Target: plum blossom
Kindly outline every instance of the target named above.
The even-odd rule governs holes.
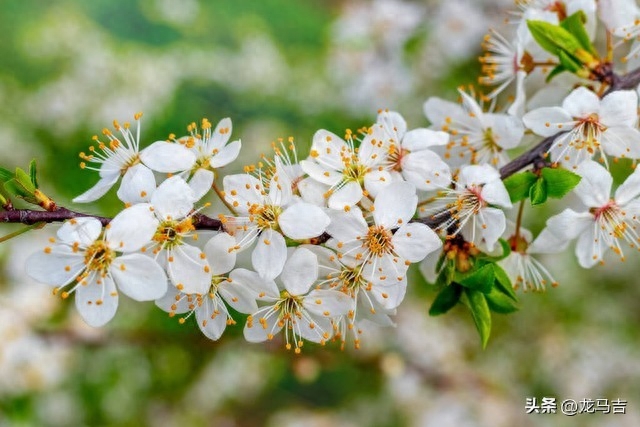
[[[244,335],[248,342],[260,342],[273,339],[275,335],[284,330],[286,349],[294,348],[296,353],[300,352],[304,343],[302,339],[323,344],[333,335],[332,318],[347,314],[352,308],[352,299],[340,291],[324,289],[310,289],[318,277],[318,260],[315,254],[307,249],[301,247],[294,250],[288,259],[279,277],[278,284],[272,280],[263,278],[255,273],[245,270],[246,283],[256,291],[260,300],[267,303],[248,317],[244,330]]]
[[[633,248],[638,248],[639,236],[636,230],[640,213],[640,169],[636,169],[616,190],[613,197],[610,196],[613,178],[605,168],[596,162],[588,160],[579,165],[575,171],[583,178],[573,190],[587,209],[579,212],[568,208],[548,220],[545,229],[538,238],[542,246],[554,246],[559,250],[564,249],[570,241],[577,238],[575,252],[580,265],[585,268],[589,268],[602,261],[608,248],[625,260],[622,243],[626,243]]]
[[[505,150],[517,147],[520,143],[524,134],[524,127],[518,117],[501,113],[483,112],[482,108],[474,98],[463,91],[459,90],[462,100],[462,106],[436,97],[429,98],[423,106],[426,117],[431,121],[433,128],[448,132],[452,135],[451,142],[447,145],[444,157],[450,165],[473,164],[490,164],[497,167],[504,165],[508,160]]]
[[[556,137],[549,151],[553,161],[562,163],[569,168],[575,169],[581,162],[592,158],[597,151],[606,162],[605,154],[610,156],[640,158],[640,131],[636,130],[638,97],[635,91],[627,90],[615,91],[601,99],[595,93],[584,87],[579,87],[570,93],[564,100],[561,107],[542,107],[529,112],[522,117],[525,125],[539,135],[546,137],[555,135],[559,132],[566,132]]]
[[[488,165],[471,165],[462,167],[455,185],[455,189],[447,190],[444,197],[440,200],[446,202],[446,210],[438,212],[435,216],[449,215],[449,219],[442,224],[441,228],[447,230],[452,226],[456,227],[455,234],[462,233],[466,240],[478,244],[482,238],[488,250],[492,251],[495,244],[506,229],[506,221],[504,212],[492,205],[510,209],[512,206],[509,195],[501,179],[498,171]]]
[[[329,244],[335,248],[342,262],[352,267],[361,265],[363,277],[367,280],[384,283],[388,286],[398,286],[397,298],[387,298],[381,293],[380,303],[387,308],[395,308],[402,298],[406,284],[406,272],[409,264],[418,262],[430,253],[440,248],[442,243],[439,237],[428,227],[424,224],[410,221],[416,210],[417,200],[415,187],[407,182],[393,182],[377,196],[372,208],[373,224],[369,226],[358,209],[348,213],[336,212],[332,217],[332,221],[327,230],[332,237]]]
[[[154,227],[148,222],[139,223],[138,219],[150,216],[150,212],[144,206],[138,205],[124,210],[114,218],[104,232],[101,224],[96,218],[79,218],[68,221],[58,230],[57,239],[51,239],[53,244],[34,254],[27,261],[27,274],[36,280],[56,287],[55,293],[60,293],[63,299],[75,292],[75,301],[78,312],[89,325],[96,327],[104,325],[112,319],[117,310],[119,291],[138,301],[154,300],[165,294],[167,287],[167,279],[162,267],[151,258],[136,252],[150,241],[154,232]]]
[[[433,190],[442,188],[448,185],[451,179],[451,175],[449,167],[431,148],[447,145],[450,136],[445,132],[432,130],[424,128],[420,128],[407,131],[407,125],[403,117],[396,112],[384,110],[378,114],[376,125],[381,126],[386,136],[385,140],[386,154],[383,164],[396,180],[405,180],[411,183],[419,190]]]
[[[81,168],[94,170],[99,172],[100,180],[90,189],[72,200],[77,203],[87,203],[97,200],[109,191],[120,177],[127,181],[131,179],[132,170],[149,169],[140,163],[144,160],[155,160],[156,166],[163,166],[159,169],[154,169],[160,172],[175,172],[181,169],[191,161],[192,154],[182,146],[171,147],[156,155],[151,154],[147,151],[157,143],[140,151],[140,119],[143,113],[138,113],[134,117],[137,124],[135,136],[132,132],[128,122],[121,125],[115,120],[113,124],[116,130],[121,133],[121,139],[105,128],[102,132],[109,142],[100,141],[97,135],[92,138],[97,144],[97,150],[95,146],[89,146],[90,154],[80,153],[80,158],[84,161],[80,163]],[[100,166],[89,166],[88,163],[93,163]],[[160,155],[162,159],[155,159]]]

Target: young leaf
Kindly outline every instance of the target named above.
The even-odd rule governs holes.
[[[567,70],[562,64],[559,64],[551,70],[551,71],[547,76],[545,80],[546,83],[548,83],[556,76]]]
[[[546,181],[541,177],[536,180],[536,181],[532,187],[531,185],[530,192],[531,205],[536,205],[544,203],[547,199]]]
[[[511,281],[506,273],[499,265],[495,264],[494,267],[495,284],[494,287],[498,288],[501,292],[508,296],[515,302],[519,301],[518,300],[514,291],[513,286]]]
[[[455,306],[458,302],[462,293],[462,287],[456,283],[452,283],[446,286],[438,293],[429,310],[429,315],[434,316],[440,315],[445,313]]]
[[[578,59],[564,51],[560,50],[558,53],[558,56],[560,63],[564,68],[564,69],[573,73],[576,73],[583,68],[583,65]]]
[[[14,175],[12,172],[4,168],[0,167],[0,180],[3,182],[5,182],[11,179],[13,179]]]
[[[543,168],[541,173],[546,183],[547,196],[555,198],[562,198],[567,194],[580,182],[581,178],[580,176],[565,169],[555,168]]]
[[[501,290],[496,287],[492,287],[492,291],[485,295],[487,303],[491,311],[503,314],[508,314],[519,310],[519,306],[508,296],[504,294]]]
[[[530,171],[520,172],[507,178],[503,182],[509,194],[510,198],[513,203],[529,197],[530,189],[537,179],[536,175]]]
[[[491,328],[491,313],[485,297],[485,294],[481,292],[469,289],[465,289],[465,293],[467,298],[470,311],[475,324],[480,336],[483,348],[485,348],[489,339]]]
[[[35,190],[34,184],[32,182],[30,177],[25,171],[20,168],[16,168],[15,177],[16,182],[29,194],[32,195]]]
[[[29,166],[29,172],[30,178],[32,183],[36,189],[38,188],[37,175],[37,171],[36,160],[32,159]]]
[[[554,55],[558,56],[561,50],[570,55],[576,52],[577,49],[581,48],[581,44],[576,37],[564,28],[544,21],[532,20],[528,20],[527,25],[532,35],[538,44],[544,49]]]
[[[589,39],[589,36],[584,25],[586,21],[586,14],[581,10],[579,10],[563,20],[560,25],[572,34],[573,34],[583,48],[596,57],[598,54],[595,48]]]
[[[435,283],[436,286],[448,286],[452,281],[454,277],[455,273],[455,262],[445,262],[444,266],[437,276]]]
[[[493,268],[493,263],[489,263],[485,265],[467,275],[459,281],[460,284],[469,289],[477,290],[486,293],[490,292],[492,286],[495,279]]]

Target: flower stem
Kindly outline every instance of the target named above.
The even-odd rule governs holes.
[[[0,243],[2,243],[11,239],[27,232],[33,229],[40,228],[41,228],[46,224],[43,222],[40,222],[33,224],[22,228],[12,233],[6,235],[2,237],[0,237]]]

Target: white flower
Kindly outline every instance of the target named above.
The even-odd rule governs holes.
[[[347,314],[352,307],[351,299],[343,293],[334,290],[318,289],[309,290],[318,278],[318,261],[315,254],[304,248],[296,248],[285,265],[279,278],[280,286],[271,280],[265,279],[252,272],[244,271],[246,283],[259,293],[259,298],[267,304],[248,317],[243,333],[248,342],[260,342],[273,339],[275,335],[284,329],[286,349],[295,348],[295,352],[299,353],[303,343],[302,339],[323,344],[330,338],[333,332],[332,318]]]
[[[138,301],[154,300],[165,294],[167,287],[166,275],[160,265],[147,256],[135,252],[149,242],[155,229],[146,223],[138,223],[138,219],[150,213],[144,206],[134,206],[123,211],[112,220],[104,233],[100,222],[94,218],[80,218],[68,221],[59,229],[57,235],[60,243],[45,247],[43,251],[33,254],[27,261],[27,273],[34,279],[57,287],[56,292],[68,286],[69,288],[60,294],[66,299],[71,293],[76,292],[75,302],[79,313],[89,325],[98,327],[106,324],[115,314],[118,303],[118,290]]]
[[[433,96],[424,103],[424,110],[426,117],[432,122],[433,127],[450,133],[452,138],[444,155],[445,159],[450,159],[457,164],[471,163],[476,164],[489,164],[499,167],[507,163],[508,159],[505,150],[517,147],[520,143],[524,134],[524,128],[520,119],[514,116],[499,113],[483,112],[481,107],[473,97],[460,90],[460,94],[462,98],[462,106]]]
[[[354,146],[353,134],[348,130],[346,141],[331,132],[324,130],[317,131],[314,136],[309,159],[300,161],[301,168],[313,179],[330,187],[325,197],[328,198],[328,206],[332,209],[347,210],[359,202],[365,193],[363,189],[371,196],[375,197],[379,191],[391,182],[391,175],[382,165],[385,155],[384,136],[377,125],[365,131],[358,150]]]
[[[576,171],[582,178],[579,184],[575,187],[574,192],[588,209],[582,212],[567,209],[547,221],[547,226],[543,233],[561,249],[571,240],[578,238],[575,251],[581,266],[588,269],[603,259],[604,254],[609,247],[624,260],[623,246],[621,240],[633,248],[638,248],[639,237],[636,231],[640,209],[640,169],[636,169],[616,191],[614,197],[610,197],[613,180],[609,172],[595,161],[585,161],[578,166]],[[562,242],[559,246],[557,242]]]
[[[152,227],[155,231],[152,236],[151,241],[143,250],[151,249],[156,258],[160,257],[161,262],[173,284],[177,289],[187,294],[205,294],[209,288],[211,280],[211,270],[204,253],[198,248],[187,243],[190,240],[197,240],[199,236],[195,231],[195,226],[193,221],[195,196],[193,191],[185,181],[178,175],[167,179],[155,189],[150,188],[153,177],[143,174],[145,178],[140,180],[140,184],[149,189],[150,194],[144,196],[149,198],[149,203],[138,203],[135,207],[142,207],[152,214],[142,216],[137,220],[141,225]],[[141,183],[148,180],[144,185]]]
[[[157,170],[154,166],[160,167],[160,161],[164,165],[164,159],[159,161],[158,157],[164,156],[164,152],[173,149],[178,144],[188,148],[193,155],[193,161],[188,165],[184,164],[181,168],[173,168],[177,171],[184,171],[182,175],[194,191],[196,200],[200,199],[210,190],[215,178],[214,170],[227,165],[236,159],[241,148],[241,143],[239,139],[228,144],[231,133],[232,125],[230,118],[221,119],[212,132],[212,125],[206,118],[201,121],[201,132],[199,131],[196,123],[191,123],[187,128],[190,135],[177,139],[173,138],[173,142],[167,142],[161,141],[154,144],[145,150],[144,161],[153,169]]]
[[[637,39],[640,35],[640,9],[637,4],[636,0],[599,0],[598,7],[599,16],[609,31],[614,35],[622,38],[626,41]],[[635,43],[625,58],[626,59],[636,56],[640,51],[640,44]]]
[[[556,249],[547,245],[550,242],[544,242],[544,239],[537,239],[532,242],[532,236],[529,231],[521,227],[517,233],[512,223],[509,223],[511,230],[504,236],[510,245],[511,251],[509,255],[498,263],[505,271],[516,289],[521,287],[525,292],[529,290],[536,291],[544,291],[548,283],[555,287],[557,283],[549,271],[533,255],[539,253],[547,253],[552,252]]]
[[[406,122],[400,114],[390,111],[383,111],[379,113],[376,125],[381,126],[386,136],[385,141],[386,154],[383,163],[384,167],[393,174],[401,173],[399,180],[403,179],[414,184],[418,190],[432,190],[444,188],[450,183],[451,175],[449,167],[431,148],[446,145],[449,141],[449,136],[446,132],[436,131],[420,128],[407,131]]]
[[[223,179],[226,200],[241,216],[225,218],[225,228],[228,232],[237,236],[238,242],[235,249],[244,249],[257,239],[257,244],[252,254],[252,262],[255,269],[266,278],[272,279],[279,275],[286,260],[286,245],[284,235],[296,241],[321,236],[331,220],[320,207],[295,199],[292,194],[292,183],[281,161],[276,157],[276,169],[268,179],[261,180],[249,174],[229,175]]]
[[[236,243],[233,237],[225,233],[220,233],[213,237],[205,246],[204,251],[211,267],[212,275],[210,289],[204,294],[185,294],[171,287],[164,297],[156,302],[159,307],[168,312],[173,318],[176,314],[189,313],[179,321],[183,324],[187,318],[195,314],[198,326],[205,336],[213,340],[218,340],[228,325],[236,324],[229,312],[227,305],[239,312],[249,314],[254,312],[258,309],[255,293],[248,286],[244,286],[233,280],[234,273],[228,274],[235,265],[236,253],[227,249]]]
[[[445,196],[441,200],[447,202],[445,212],[444,210],[434,216],[451,215],[439,228],[447,230],[452,226],[456,226],[455,234],[462,232],[465,239],[476,244],[480,243],[478,237],[483,239],[489,251],[493,250],[495,244],[506,229],[506,222],[504,212],[490,205],[495,205],[507,208],[512,207],[509,195],[501,179],[498,171],[488,165],[472,165],[462,167],[455,188],[447,191]]]
[[[406,286],[405,275],[409,264],[421,261],[427,254],[440,248],[442,243],[439,237],[426,225],[415,222],[409,222],[416,211],[417,199],[414,186],[406,182],[394,182],[379,193],[374,202],[372,215],[374,220],[372,225],[367,224],[358,210],[351,213],[335,213],[327,230],[332,237],[329,243],[337,249],[339,258],[346,264],[350,266],[362,265],[364,278],[367,280],[389,284],[394,282],[401,287]],[[382,297],[379,302],[387,308],[394,308],[402,297],[390,299]]]
[[[635,91],[627,90],[616,91],[606,96],[601,100],[595,93],[584,87],[579,87],[570,93],[563,102],[561,107],[544,107],[531,111],[523,116],[524,124],[538,135],[549,137],[565,131],[555,139],[549,151],[553,161],[560,162],[575,169],[581,162],[592,158],[595,153],[599,151],[602,157],[606,154],[610,156],[640,158],[640,132],[636,129],[638,98]]]

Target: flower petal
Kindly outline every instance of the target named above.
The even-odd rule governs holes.
[[[138,164],[130,168],[129,168],[123,177],[121,184],[117,192],[118,198],[125,203],[135,204],[140,203],[149,202],[152,195],[156,188],[156,182],[153,172],[147,167],[141,164]]]
[[[166,270],[174,286],[186,294],[204,294],[208,292],[211,285],[211,281],[212,275],[205,255],[200,249],[186,244],[182,244],[168,251],[167,256]]]
[[[407,223],[415,213],[418,201],[415,188],[412,183],[404,182],[393,182],[377,196],[375,201],[373,215],[376,225],[384,227],[388,229],[396,228]]]
[[[450,136],[448,133],[441,131],[435,131],[424,128],[417,128],[407,132],[404,137],[401,144],[402,148],[412,152],[425,150],[433,146],[444,146],[449,142]]]
[[[82,247],[88,247],[100,236],[103,227],[100,222],[96,218],[88,217],[82,217],[65,221],[65,222],[60,228],[57,233],[58,238],[63,242],[71,245],[77,243]]]
[[[204,248],[204,252],[206,255],[212,270],[212,274],[215,276],[224,274],[232,270],[236,262],[236,251],[232,249],[236,246],[236,241],[233,236],[226,233],[218,233],[208,241]]]
[[[525,114],[522,119],[526,127],[530,129],[536,134],[544,137],[548,137],[557,134],[559,130],[559,125],[565,126],[566,124],[575,122],[574,120],[565,110],[560,107],[543,107],[531,111]]]
[[[636,168],[632,174],[619,186],[615,193],[615,200],[618,205],[623,206],[630,202],[633,199],[637,198],[640,194],[640,168]]]
[[[394,249],[399,256],[412,263],[418,262],[424,259],[429,253],[436,251],[442,247],[442,242],[435,232],[425,225],[420,223],[408,223],[397,230],[392,239]]]
[[[140,159],[146,166],[155,171],[163,173],[173,173],[188,170],[192,168],[196,161],[196,157],[194,153],[181,144],[162,141],[157,141],[152,144],[140,152]]]
[[[283,325],[278,323],[279,319],[277,314],[273,313],[267,317],[262,316],[267,310],[263,309],[253,314],[249,319],[248,319],[243,332],[245,339],[249,342],[263,342],[270,339],[282,329]]]
[[[138,301],[149,301],[158,299],[164,296],[167,290],[167,278],[164,271],[160,265],[151,258],[145,255],[136,253],[117,257],[109,270],[119,290],[131,298]]]
[[[76,197],[72,201],[75,203],[86,203],[94,201],[98,199],[108,192],[114,184],[119,180],[120,174],[116,173],[116,174],[109,175],[101,178],[95,185],[84,193]]]
[[[266,279],[255,272],[243,268],[239,268],[232,271],[229,276],[231,279],[233,284],[252,291],[256,299],[266,299],[265,298],[275,299],[279,298],[279,290],[275,282],[270,279]]]
[[[319,236],[325,232],[330,222],[329,216],[324,212],[322,208],[303,202],[299,202],[292,205],[279,215],[278,223],[284,234],[288,237],[295,240],[306,239]]]
[[[286,289],[292,295],[301,295],[306,294],[313,283],[317,280],[318,274],[318,261],[316,255],[307,249],[303,248],[297,248],[289,258],[286,263],[281,273],[280,278]]]
[[[257,239],[257,243],[252,253],[252,264],[255,270],[263,277],[267,279],[275,279],[281,273],[287,258],[287,247],[283,236],[279,233],[270,228],[263,231]]]
[[[355,300],[344,293],[334,290],[316,289],[313,290],[304,298],[303,305],[308,311],[318,316],[327,317],[333,317],[345,315],[349,313],[349,311],[354,309]]]
[[[87,284],[79,286],[76,291],[75,302],[77,310],[88,325],[95,327],[99,327],[109,322],[114,316],[117,310],[118,304],[118,294],[112,278],[108,275],[102,278],[101,284],[97,284],[94,280]]]
[[[601,102],[599,114],[599,121],[604,125],[608,127],[620,126],[633,127],[638,119],[638,97],[635,90],[617,90],[604,97]]]
[[[402,175],[406,180],[415,185],[417,189],[426,191],[446,188],[451,182],[451,174],[449,166],[435,153],[429,150],[423,150],[410,153],[402,157]]]
[[[612,176],[605,168],[595,161],[588,160],[581,163],[576,169],[576,173],[582,177],[580,181],[574,189],[575,194],[579,197],[586,207],[601,207],[608,203],[613,180]]]
[[[151,241],[158,226],[158,221],[155,217],[154,213],[149,209],[150,205],[146,203],[135,205],[125,209],[113,218],[106,232],[106,239],[112,249],[122,252],[132,252],[140,249]]]
[[[594,113],[599,113],[600,107],[600,98],[595,93],[583,86],[580,86],[574,90],[567,96],[563,102],[562,107],[569,115],[575,118],[579,118],[586,117]]]
[[[26,262],[26,272],[30,277],[39,282],[55,286],[63,286],[69,283],[74,279],[85,269],[84,256],[82,253],[74,253],[70,247],[65,245],[56,245],[47,250],[41,250],[29,256]]]
[[[328,205],[330,209],[343,210],[346,208],[353,206],[361,200],[363,195],[363,192],[360,184],[354,181],[350,181],[332,193],[328,200]]]
[[[225,193],[225,200],[242,213],[247,213],[250,207],[254,205],[262,205],[265,199],[261,194],[263,187],[259,180],[252,176],[247,174],[226,175],[223,180],[223,186]]]
[[[241,149],[241,140],[236,140],[225,146],[220,150],[220,152],[212,156],[210,162],[211,167],[216,168],[224,167],[232,162],[237,159]]]
[[[191,211],[196,200],[194,192],[184,180],[179,176],[174,176],[165,180],[157,189],[152,196],[151,202],[158,215],[164,220],[172,219],[176,220],[184,218]]]
[[[193,176],[188,183],[192,190],[193,190],[194,198],[196,201],[201,199],[204,196],[211,190],[214,179],[214,173],[207,169],[200,168],[196,170]]]

